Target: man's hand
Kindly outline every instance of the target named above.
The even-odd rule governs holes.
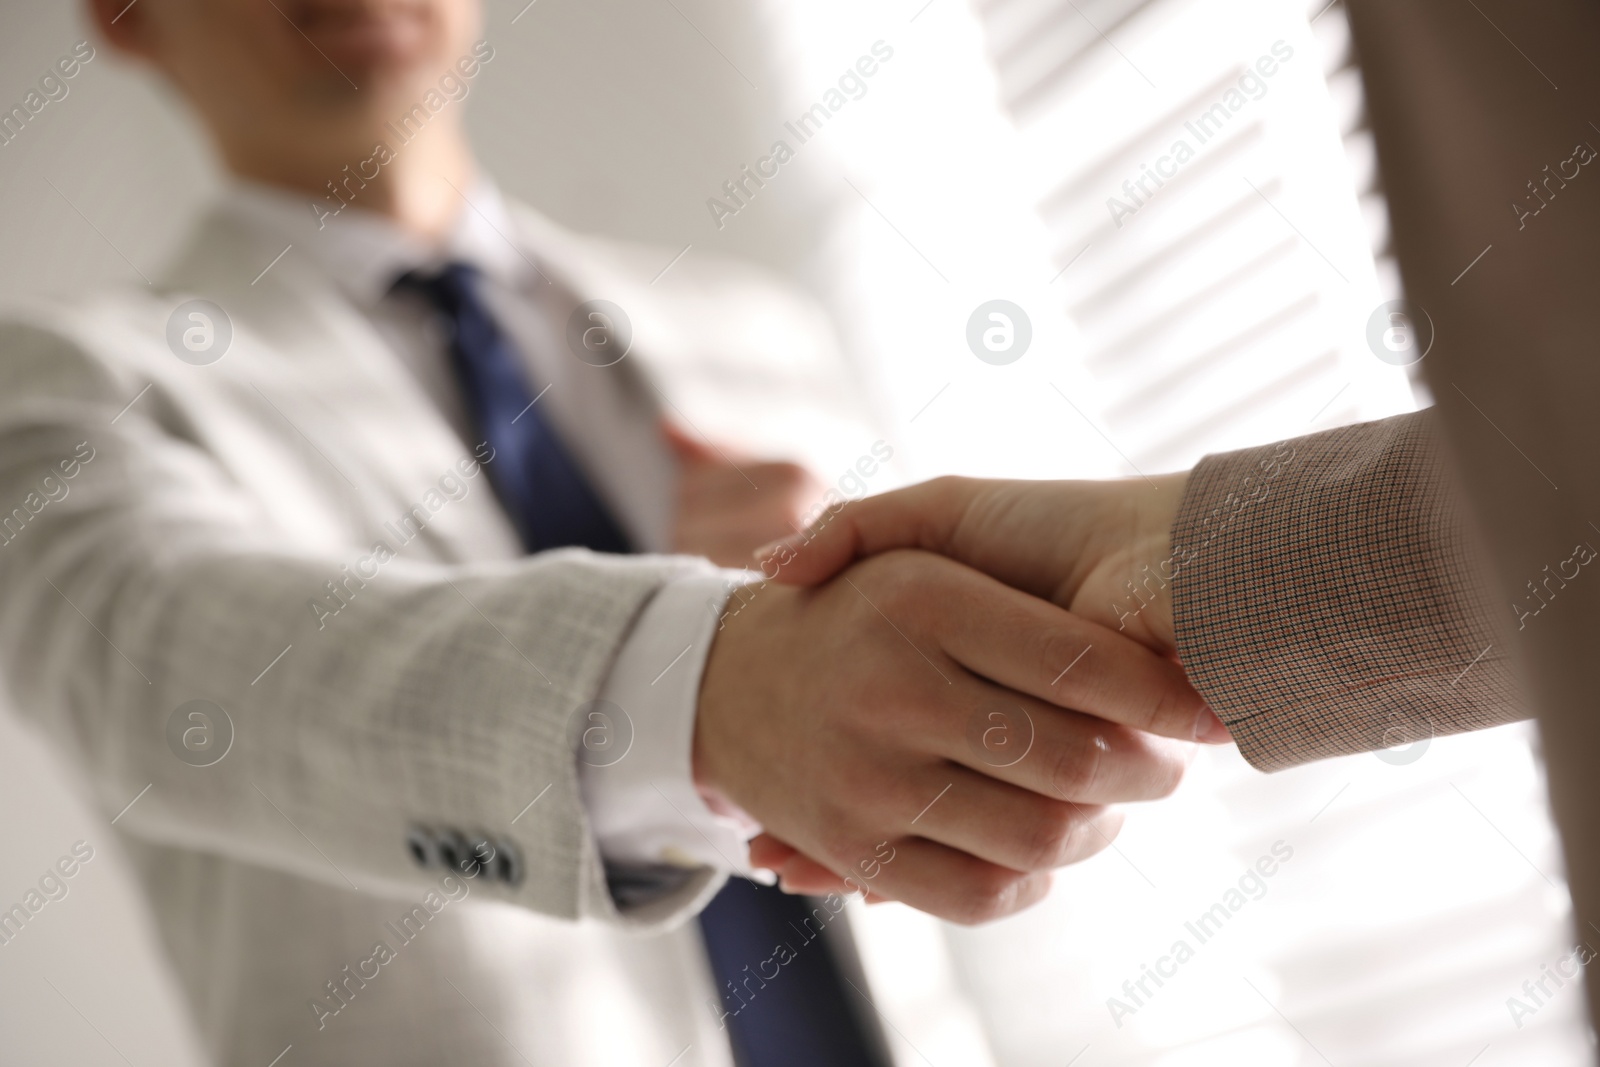
[[[1169,654],[1175,650],[1169,583],[1181,562],[1174,560],[1169,536],[1188,477],[1182,473],[1116,481],[995,481],[947,477],[848,504],[810,530],[758,550],[758,562],[766,575],[786,584],[809,585],[824,580],[854,560],[895,548],[920,548],[949,557]]]
[[[808,470],[794,463],[755,461],[728,453],[691,438],[670,423],[662,423],[662,433],[680,462],[672,551],[705,557],[721,566],[746,567],[756,546],[797,531],[804,511],[823,496],[822,486]]]
[[[891,551],[856,564],[812,590],[768,584],[749,588],[710,651],[701,690],[694,749],[697,783],[706,791],[747,811],[818,873],[866,884],[871,892],[964,923],[1006,916],[1040,898],[1048,886],[1050,868],[1085,858],[1109,844],[1121,820],[1102,805],[1164,796],[1176,788],[1190,749],[1161,738],[1191,740],[1214,719],[1174,663],[1134,641],[945,558],[917,551]]]

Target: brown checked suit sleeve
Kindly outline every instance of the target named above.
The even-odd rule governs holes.
[[[1175,629],[1179,654],[1195,685],[1230,728],[1243,755],[1260,770],[1276,770],[1330,756],[1373,750],[1527,717],[1501,631],[1514,619],[1508,606],[1488,602],[1481,552],[1470,533],[1429,413],[1422,412],[1204,459],[1193,471],[1173,529]]]

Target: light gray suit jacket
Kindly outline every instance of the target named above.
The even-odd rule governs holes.
[[[19,709],[82,760],[109,814],[138,799],[116,820],[206,1041],[220,1062],[265,1065],[292,1043],[291,1063],[645,1063],[726,1064],[728,1052],[703,1003],[711,995],[693,928],[671,932],[718,888],[720,878],[702,869],[673,892],[624,913],[615,907],[581,807],[569,717],[597,692],[632,622],[655,591],[693,563],[673,556],[603,557],[574,549],[526,557],[474,458],[366,322],[312,266],[292,254],[254,282],[278,250],[222,216],[210,216],[157,286],[18,312],[0,326],[0,669]],[[635,356],[599,373],[627,374],[641,433],[654,433],[656,397],[638,359],[706,364],[765,358],[791,364],[831,345],[819,315],[759,276],[696,255],[650,285],[667,255],[573,236],[519,209],[517,241],[579,299],[609,298],[631,314]],[[520,861],[519,884],[488,876],[450,881],[417,865],[407,843],[414,828],[484,837]],[[198,296],[224,308],[234,328],[221,360],[201,367],[176,358],[165,337],[173,308]],[[234,736],[221,760],[202,768],[177,757],[184,729],[207,727],[176,709],[198,699],[221,706]],[[330,619],[310,609],[332,583],[349,605]],[[398,552],[393,560],[362,562],[380,541]]]

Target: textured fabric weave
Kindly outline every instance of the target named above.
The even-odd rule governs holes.
[[[1229,727],[1246,759],[1262,770],[1276,770],[1322,758],[1400,745],[1434,736],[1501,724],[1530,714],[1515,678],[1507,642],[1497,628],[1505,610],[1487,602],[1483,555],[1471,534],[1426,411],[1207,458],[1194,469],[1173,529],[1175,629],[1179,654],[1193,682]]]

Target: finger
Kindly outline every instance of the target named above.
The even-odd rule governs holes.
[[[894,548],[916,547],[942,553],[981,482],[970,479],[947,477],[845,504],[832,513],[826,513],[806,530],[759,548],[754,557],[765,573],[776,574],[779,581],[796,585],[813,585],[830,578],[854,560]]]
[[[873,883],[873,893],[906,904],[952,922],[971,925],[996,920],[1039,902],[1048,892],[1051,881],[1049,872],[1021,872],[997,865],[936,842],[913,836],[893,841],[894,859],[883,864]]]
[[[1187,741],[1196,740],[1209,725],[1205,700],[1193,689],[1181,667],[1136,641],[964,567],[953,572],[947,595],[950,607],[942,612],[941,649],[971,671],[1004,686],[1048,702],[1151,733]]]
[[[662,436],[668,446],[681,461],[707,463],[723,463],[728,462],[719,451],[706,440],[696,435],[689,434],[670,420],[663,418],[657,423]]]
[[[835,893],[846,896],[856,894],[866,903],[879,903],[888,899],[872,892],[866,885],[842,877],[801,853],[795,853],[783,866],[779,872],[779,885],[785,892],[817,896]]]
[[[1122,813],[1098,805],[1071,803],[1001,782],[964,767],[947,766],[948,782],[936,801],[917,816],[911,830],[927,840],[934,841],[999,866],[1018,871],[1046,871],[1085,860],[1109,846],[1123,823]]]
[[[770,834],[762,833],[751,839],[748,845],[749,864],[753,867],[777,871],[781,870],[787,861],[798,854],[798,850]]]
[[[763,506],[775,512],[781,511],[792,520],[799,515],[803,498],[817,486],[814,476],[804,467],[788,461],[762,461],[731,465],[718,458],[681,480],[681,493],[685,503],[731,502],[748,506]]]
[[[1060,708],[974,678],[976,698],[961,730],[946,728],[933,744],[941,755],[976,772],[1050,798],[1084,804],[1111,804],[1153,800],[1168,796],[1179,786],[1195,747],[1085,714]]]
[[[750,862],[752,866],[771,870],[779,874],[781,888],[787,892],[816,895],[832,892],[860,894],[867,903],[877,903],[886,899],[871,892],[866,874],[853,868],[848,879],[834,872],[771,834],[763,833],[750,840],[749,847]]]

